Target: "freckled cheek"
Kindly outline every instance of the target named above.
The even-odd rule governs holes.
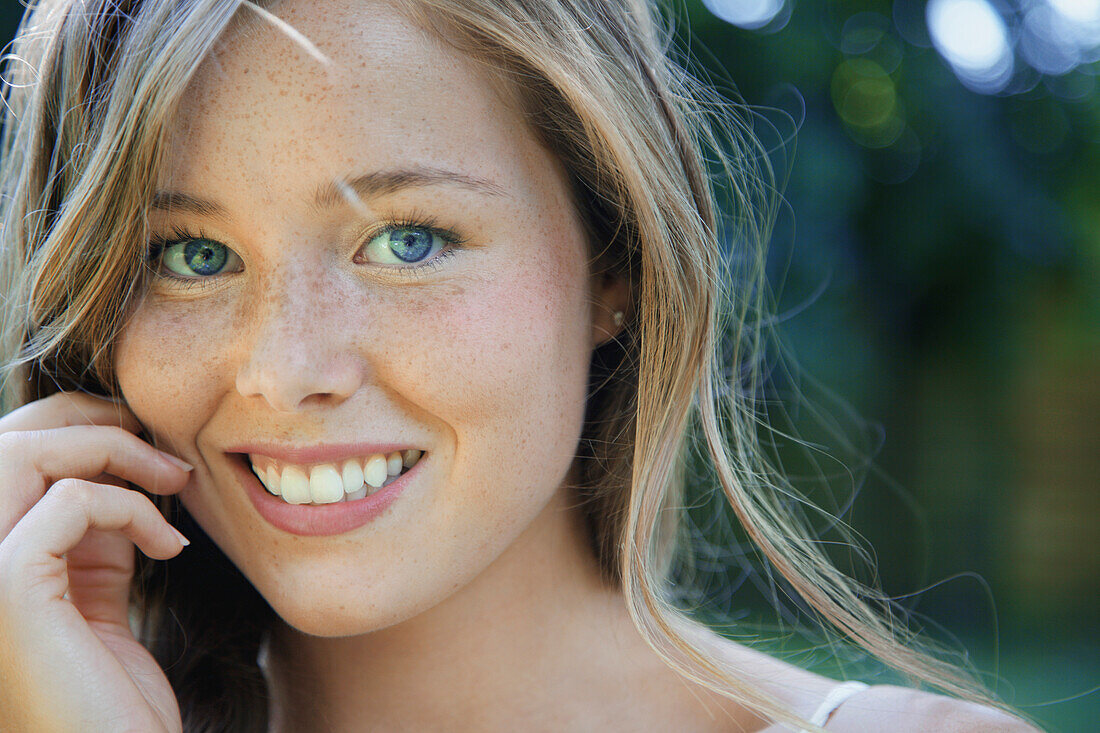
[[[462,296],[443,299],[433,307],[418,335],[410,342],[420,355],[421,392],[425,407],[457,430],[460,445],[473,441],[503,441],[514,446],[516,441],[533,440],[540,433],[570,434],[583,416],[583,398],[588,360],[585,292],[567,283],[585,281],[579,277],[561,277],[560,270],[535,264],[513,271],[494,270],[493,277],[464,285]]]
[[[178,308],[171,311],[148,307],[133,316],[120,339],[116,353],[116,370],[123,395],[134,414],[156,437],[169,440],[180,450],[189,450],[198,431],[212,414],[220,397],[233,383],[234,375],[227,370],[227,355],[233,336],[231,324],[217,322],[216,309]]]

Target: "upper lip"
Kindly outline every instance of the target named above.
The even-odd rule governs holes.
[[[265,456],[284,463],[299,464],[334,463],[350,458],[367,457],[376,454],[384,454],[411,449],[417,447],[403,443],[355,443],[327,444],[312,446],[292,446],[274,443],[259,442],[232,446],[226,449],[226,453],[240,453]]]

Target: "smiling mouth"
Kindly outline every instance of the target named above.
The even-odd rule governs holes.
[[[319,505],[353,501],[365,498],[396,480],[414,466],[424,454],[421,450],[412,449],[352,458],[336,462],[302,465],[283,462],[258,454],[246,454],[252,470],[269,494],[293,505]]]

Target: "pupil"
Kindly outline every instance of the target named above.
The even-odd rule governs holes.
[[[185,260],[190,268],[198,274],[207,275],[216,274],[224,265],[227,259],[227,254],[224,247],[218,247],[206,240],[192,240],[186,245],[184,250]]]
[[[414,262],[423,258],[431,248],[432,242],[432,235],[428,232],[421,229],[399,229],[390,233],[390,247],[394,254],[403,261]]]

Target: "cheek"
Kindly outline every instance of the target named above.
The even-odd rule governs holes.
[[[122,392],[130,408],[154,438],[166,440],[181,453],[190,454],[197,431],[214,410],[220,395],[224,394],[226,374],[225,361],[226,347],[232,334],[230,324],[217,322],[219,309],[196,304],[178,304],[169,310],[151,303],[144,305],[129,319],[116,348],[115,367]]]
[[[564,472],[571,462],[582,425],[590,355],[587,280],[583,257],[569,257],[532,259],[507,268],[493,268],[493,276],[463,283],[461,295],[456,293],[437,304],[421,344],[425,345],[419,372],[428,388],[420,402],[455,432],[455,471],[475,473],[503,470],[522,480],[516,471],[529,470],[528,484],[548,481],[547,471]]]

